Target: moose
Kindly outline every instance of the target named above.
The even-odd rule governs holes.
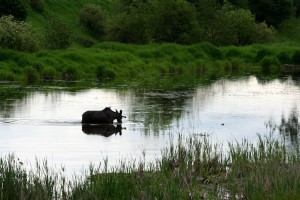
[[[82,124],[82,130],[85,134],[92,135],[99,135],[107,137],[109,137],[114,134],[117,135],[117,134],[122,135],[122,129],[123,129],[121,125],[119,124],[116,126],[115,126],[111,124],[98,124],[94,125],[88,124]]]
[[[109,107],[106,107],[106,108],[100,111],[87,111],[83,113],[81,123],[94,124],[113,124],[113,122],[116,118],[118,123],[122,123],[122,118],[127,118],[124,116],[122,116],[122,111],[121,109],[119,113],[116,109],[116,112],[112,111]]]

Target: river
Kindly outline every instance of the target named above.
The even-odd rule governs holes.
[[[205,83],[194,81],[190,84],[178,82],[173,83],[171,87],[161,86],[158,81],[155,86],[129,86],[125,84],[103,84],[86,88],[54,86],[22,86],[11,84],[1,84],[0,123],[0,151],[2,156],[12,153],[23,162],[32,164],[37,160],[47,159],[49,165],[56,168],[63,166],[68,173],[80,173],[88,168],[90,163],[97,165],[107,159],[110,166],[116,165],[122,160],[146,159],[146,161],[152,161],[161,156],[161,150],[169,145],[170,141],[177,140],[179,134],[184,136],[207,137],[212,141],[224,144],[245,139],[255,142],[258,138],[257,134],[267,134],[279,131],[272,131],[268,124],[282,125],[283,121],[287,122],[292,115],[298,120],[300,108],[300,82],[289,77],[267,81],[261,80],[254,76],[246,76],[238,78],[224,78]],[[104,129],[95,127],[92,130],[81,125],[81,114],[88,110],[100,110],[106,107],[121,110],[126,117],[121,126],[114,125]],[[297,142],[298,134],[291,136],[291,144]]]

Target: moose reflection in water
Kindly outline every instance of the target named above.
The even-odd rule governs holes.
[[[109,107],[106,107],[106,108],[100,111],[86,111],[82,116],[82,123],[102,124],[112,124],[116,118],[118,123],[122,123],[122,119],[123,117],[126,118],[125,116],[122,116],[122,111],[121,109],[119,113],[116,109],[116,112],[112,111]]]
[[[101,135],[107,137],[108,137],[114,134],[117,135],[117,134],[122,135],[122,129],[123,129],[121,125],[113,126],[115,125],[107,124],[100,124],[94,125],[86,124],[82,124],[82,130],[85,134],[92,135]]]

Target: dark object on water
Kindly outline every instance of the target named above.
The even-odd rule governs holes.
[[[116,109],[116,112],[112,111],[109,107],[106,107],[106,108],[100,111],[87,111],[82,115],[82,119],[81,123],[98,124],[112,124],[116,118],[118,123],[122,123],[122,119],[123,117],[126,118],[125,116],[122,116],[122,111],[121,109],[119,113]]]
[[[121,125],[113,126],[115,125],[107,124],[100,124],[95,125],[87,124],[82,124],[82,130],[85,134],[92,135],[101,135],[107,137],[108,137],[114,134],[116,135],[117,134],[122,135],[122,129],[123,129]]]
[[[300,72],[300,65],[288,64],[284,64],[283,67],[283,71],[288,72]]]

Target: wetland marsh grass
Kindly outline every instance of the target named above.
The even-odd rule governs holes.
[[[0,49],[0,81],[22,81],[31,83],[38,82],[42,80],[47,81],[62,80],[69,81],[84,80],[129,79],[144,79],[144,77],[178,76],[182,75],[187,76],[196,76],[200,77],[204,75],[222,76],[238,74],[258,74],[266,72],[278,74],[282,65],[292,61],[299,49],[296,45],[273,44],[265,45],[253,45],[242,47],[231,46],[225,47],[217,47],[208,43],[204,43],[191,45],[182,45],[170,43],[161,44],[138,45],[109,42],[95,43],[91,48],[77,47],[71,47],[65,50],[43,50],[33,53],[27,53],[3,49]]]
[[[290,151],[283,141],[259,137],[259,141],[255,144],[245,140],[240,143],[228,143],[228,151],[224,151],[223,145],[211,143],[207,137],[196,136],[188,138],[179,137],[178,141],[170,144],[168,148],[162,150],[161,158],[148,164],[143,157],[140,161],[121,161],[119,165],[111,168],[107,168],[107,160],[103,161],[104,167],[91,166],[84,176],[75,176],[73,181],[67,181],[62,172],[54,172],[49,169],[46,160],[38,164],[34,172],[25,170],[20,160],[11,155],[0,159],[0,199],[287,199],[299,199],[300,195],[299,171],[300,167],[299,151]]]

